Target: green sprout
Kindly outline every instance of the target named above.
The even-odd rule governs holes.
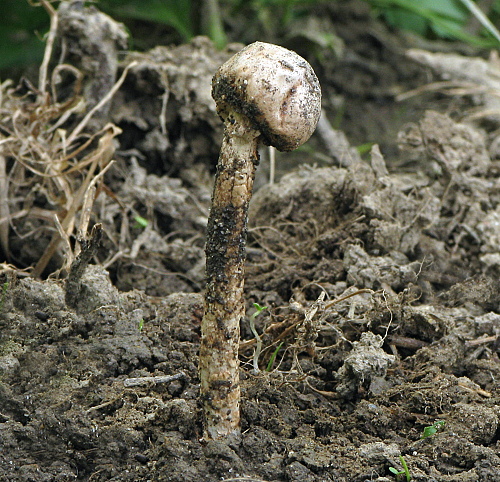
[[[272,354],[266,367],[266,372],[271,372],[272,369],[276,358],[278,353],[282,346],[283,346],[284,342],[281,342],[277,347]]]
[[[141,318],[138,324],[138,328],[140,332],[142,332],[144,325],[144,320],[145,319]]]
[[[253,305],[256,310],[250,317],[249,324],[250,322],[250,328],[256,340],[256,347],[254,352],[253,361],[254,373],[257,374],[260,372],[258,365],[258,360],[260,356],[262,349],[262,340],[256,329],[255,325],[255,321],[256,317],[260,315],[267,307],[260,306],[258,303],[253,303]]]
[[[446,422],[443,420],[436,420],[432,425],[428,426],[425,427],[422,434],[421,439],[424,439],[433,435],[443,428]]]
[[[408,467],[402,455],[401,456],[400,454],[399,459],[403,468],[403,470],[399,470],[393,467],[389,467],[389,471],[396,476],[396,480],[401,481],[399,480],[403,480],[403,476],[405,476],[406,480],[406,482],[410,482],[411,480],[411,475]]]
[[[371,6],[384,17],[388,23],[401,29],[411,31],[425,37],[435,35],[441,38],[456,39],[480,47],[488,47],[498,46],[500,39],[500,34],[493,24],[472,0],[460,0],[459,2],[451,0],[442,0],[438,2],[431,0],[421,0],[417,2],[410,0],[368,0]],[[477,35],[468,33],[466,26],[472,15],[485,27],[485,34],[481,33]]]
[[[148,226],[149,222],[149,221],[141,216],[137,215],[135,217],[134,215],[135,224],[133,227],[137,229],[140,228],[145,228]]]
[[[373,142],[369,142],[367,143],[361,144],[357,146],[356,145],[356,149],[360,155],[363,155],[369,152],[371,152],[370,151],[374,144]]]

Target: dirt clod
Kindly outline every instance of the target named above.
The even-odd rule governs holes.
[[[394,95],[421,86],[430,73],[403,55],[408,41],[370,16],[365,1],[325,2],[313,15],[324,20],[344,42],[338,54],[317,45],[311,59],[321,80],[326,120],[332,122],[338,105],[346,106],[342,126],[353,145],[376,141],[369,154],[355,155],[345,138],[342,145],[349,162],[340,162],[342,152],[331,155],[314,136],[307,148],[294,154],[294,169],[279,156],[281,178],[271,185],[263,174],[250,206],[245,298],[247,313],[253,313],[253,302],[266,307],[254,320],[263,345],[260,352],[246,316],[240,323],[241,444],[203,443],[198,367],[205,274],[204,246],[212,180],[222,131],[209,93],[212,73],[242,45],[231,44],[220,52],[203,36],[181,46],[158,47],[146,53],[129,53],[122,64],[116,59],[127,37],[118,23],[110,22],[101,78],[92,59],[92,38],[72,26],[86,12],[77,8],[61,26],[62,39],[79,36],[66,58],[87,75],[83,95],[94,106],[131,60],[135,61],[113,101],[79,135],[67,160],[62,127],[71,128],[83,114],[76,112],[55,128],[62,112],[26,84],[17,89],[1,84],[0,198],[0,481],[170,482],[341,482],[394,481],[403,457],[414,482],[498,482],[500,478],[500,165],[496,124],[472,121],[459,99],[422,97],[412,103],[394,102]],[[103,240],[76,284],[69,304],[65,296],[65,279],[88,228],[102,222]],[[56,233],[60,243],[38,278],[28,276]],[[91,165],[96,168],[80,196],[74,196]],[[96,129],[110,121],[110,128],[91,138]],[[422,436],[437,421],[442,422],[431,436]],[[475,96],[475,114],[485,100]],[[74,151],[90,140],[83,152]]]

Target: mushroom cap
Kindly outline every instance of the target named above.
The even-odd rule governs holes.
[[[225,120],[231,118],[231,111],[245,115],[255,129],[259,130],[265,143],[273,146],[282,151],[291,151],[307,141],[315,130],[321,111],[321,92],[319,82],[310,64],[296,53],[280,46],[261,42],[256,42],[246,47],[232,57],[217,70],[212,82],[212,95],[216,102],[218,114]]]

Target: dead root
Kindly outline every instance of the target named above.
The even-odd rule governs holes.
[[[132,62],[123,72],[120,78],[95,106],[85,114],[85,100],[82,94],[82,73],[73,66],[66,64],[57,64],[50,73],[49,69],[58,23],[58,13],[47,0],[42,0],[41,4],[49,14],[51,21],[44,57],[40,70],[38,88],[25,80],[15,88],[9,80],[0,85],[0,247],[6,260],[19,262],[19,248],[13,251],[11,233],[28,243],[40,244],[38,260],[31,260],[33,276],[38,277],[45,273],[55,254],[63,250],[63,260],[52,264],[51,268],[68,269],[80,250],[79,241],[85,239],[90,225],[95,222],[94,203],[100,192],[104,190],[103,176],[112,164],[115,150],[114,140],[122,131],[112,123],[92,134],[86,134],[86,128],[93,115],[105,104],[109,102],[123,82]],[[63,75],[72,78],[72,92],[64,97],[57,91]]]

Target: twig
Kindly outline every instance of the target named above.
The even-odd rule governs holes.
[[[105,408],[113,404],[122,398],[120,395],[119,397],[109,400],[98,405],[93,406],[86,410],[85,413],[90,413],[93,411],[99,410],[103,408]]]
[[[454,80],[450,81],[439,81],[424,85],[397,95],[394,99],[398,102],[401,102],[413,97],[421,95],[427,92],[438,92],[450,95],[469,95],[484,94],[490,92],[491,88],[473,83],[463,81]]]
[[[485,398],[489,398],[493,395],[489,392],[483,389],[476,385],[472,387],[465,383],[461,381],[458,381],[457,385],[468,392],[475,393]]]
[[[6,160],[4,156],[0,154],[0,246],[2,249],[6,258],[10,260],[9,237],[9,230],[10,212],[8,198],[8,185],[6,164]]]
[[[317,133],[321,138],[330,156],[342,167],[348,167],[360,161],[360,157],[358,152],[352,148],[344,133],[341,131],[334,129],[330,123],[324,110],[322,110],[320,118],[317,125]]]
[[[126,387],[145,386],[151,384],[168,383],[172,381],[186,377],[185,372],[180,372],[175,375],[170,375],[146,377],[130,378],[124,380],[124,386]]]
[[[82,246],[80,254],[76,258],[71,265],[69,274],[65,286],[65,300],[67,305],[71,307],[75,306],[81,290],[81,278],[86,268],[96,253],[102,238],[102,224],[96,224],[93,227],[88,240],[82,240],[81,245]]]
[[[374,291],[370,289],[361,289],[354,292],[340,298],[328,303],[324,306],[324,309],[327,309],[336,304],[354,296],[360,294],[367,293],[374,294]]]
[[[492,342],[494,342],[498,339],[498,335],[494,335],[492,336],[484,337],[471,340],[465,342],[465,346],[468,347],[472,347]]]
[[[122,74],[118,80],[103,98],[91,109],[82,120],[75,128],[70,135],[67,140],[67,144],[70,145],[85,127],[94,114],[104,105],[111,100],[114,95],[123,83],[130,68],[135,67],[138,63],[136,60],[126,66]]]
[[[273,185],[275,181],[275,168],[276,160],[275,149],[272,145],[268,147],[269,159],[269,185]]]
[[[397,335],[392,335],[390,338],[389,343],[395,346],[412,350],[417,350],[421,348],[429,345],[429,343],[424,341],[408,337],[401,336]]]
[[[72,250],[70,239],[68,234],[63,228],[57,214],[54,214],[53,218],[56,229],[59,234],[60,238],[64,243],[66,253],[64,267],[67,268],[70,266],[74,259],[74,254],[75,254]]]
[[[96,184],[104,175],[115,162],[114,160],[111,160],[91,181],[87,189],[83,198],[82,207],[82,212],[80,221],[79,226],[77,232],[79,237],[82,238],[84,237],[87,231],[94,200],[95,194],[97,189]]]
[[[258,479],[250,477],[251,478],[247,477],[243,476],[244,477],[240,477],[228,479],[224,479],[225,481],[226,482],[267,482],[262,479]]]
[[[103,166],[107,165],[111,159],[113,153],[112,139],[121,132],[116,126],[109,124],[102,130],[106,132],[99,141],[99,145],[97,151],[91,157],[92,161],[86,176],[74,197],[72,202],[64,219],[61,223],[64,230],[68,232],[70,225],[74,222],[74,218],[77,212],[81,207],[87,189],[91,182],[98,165]],[[40,277],[57,248],[61,239],[59,233],[54,233],[53,237],[33,270],[33,277]]]
[[[40,67],[39,78],[39,89],[42,95],[46,92],[49,62],[52,54],[53,46],[56,36],[58,25],[58,17],[57,12],[47,0],[40,0],[43,6],[50,16],[50,28],[47,39],[43,60]]]

